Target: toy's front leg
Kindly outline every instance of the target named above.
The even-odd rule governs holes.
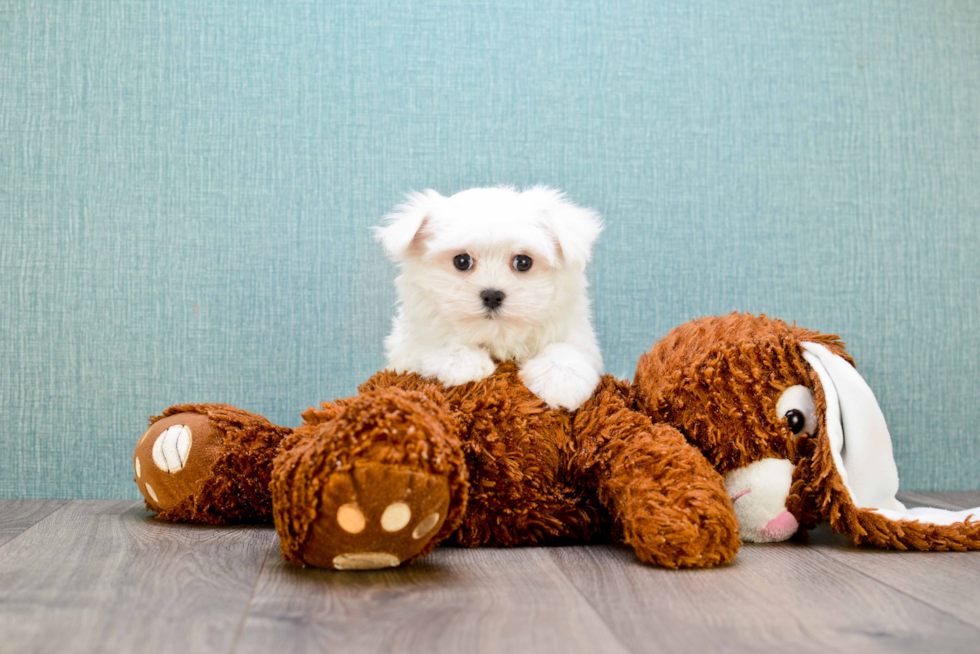
[[[722,479],[698,450],[689,444],[677,430],[667,425],[656,425],[646,416],[632,410],[628,398],[628,385],[606,375],[591,399],[583,405],[575,416],[576,452],[574,463],[583,482],[595,487],[600,499],[621,527],[624,539],[644,562],[670,568],[708,567],[733,560],[739,546],[739,528]]]
[[[465,508],[467,488],[463,454],[455,434],[455,426],[439,393],[433,390],[428,394],[384,387],[338,402],[335,414],[322,420],[312,409],[303,415],[307,422],[287,440],[275,462],[272,483],[273,515],[285,559],[296,563],[343,570],[393,567],[422,557],[457,528]]]

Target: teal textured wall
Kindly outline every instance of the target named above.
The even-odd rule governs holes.
[[[406,190],[433,187],[447,194],[474,185],[547,183],[602,211],[608,222],[592,268],[597,324],[610,371],[629,377],[637,356],[674,326],[694,317],[736,310],[762,312],[842,336],[883,404],[905,488],[979,488],[980,456],[980,4],[968,1],[789,2],[747,0],[544,3],[512,0],[319,3],[116,1],[3,3],[0,16],[0,497],[136,497],[129,454],[149,415],[180,401],[230,402],[291,426],[311,403],[348,394],[383,362],[382,343],[393,308],[392,271],[367,230]]]

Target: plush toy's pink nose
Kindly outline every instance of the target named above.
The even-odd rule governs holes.
[[[795,517],[787,511],[783,511],[765,525],[762,531],[763,535],[767,538],[777,541],[785,540],[791,536],[797,531],[799,524]]]

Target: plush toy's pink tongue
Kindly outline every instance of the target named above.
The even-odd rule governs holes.
[[[824,422],[835,466],[854,506],[875,511],[890,520],[912,520],[939,525],[949,525],[963,521],[972,515],[980,515],[980,509],[955,512],[929,507],[907,509],[895,496],[898,491],[899,481],[890,437],[884,417],[872,391],[853,366],[818,343],[806,342],[802,344],[804,357],[817,374],[824,391],[827,408]]]

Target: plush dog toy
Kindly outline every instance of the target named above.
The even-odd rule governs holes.
[[[732,560],[739,546],[738,527],[722,479],[701,453],[670,426],[656,424],[631,408],[630,385],[605,375],[594,393],[576,412],[552,408],[525,387],[514,363],[501,363],[489,378],[448,388],[413,373],[379,372],[361,386],[358,395],[305,411],[303,425],[294,430],[273,425],[263,418],[222,404],[175,405],[156,418],[137,444],[134,462],[137,483],[149,509],[158,512],[161,519],[217,524],[274,519],[286,560],[334,569],[374,569],[412,562],[445,540],[466,546],[509,546],[619,539],[629,544],[643,562],[668,567],[706,567]]]
[[[762,316],[735,314],[722,317],[702,318],[674,329],[639,360],[633,389],[637,404],[657,422],[673,425],[695,444],[723,476],[738,518],[742,539],[757,542],[781,541],[824,521],[859,544],[901,549],[934,550],[980,549],[980,509],[956,512],[932,508],[907,509],[896,499],[899,483],[888,430],[874,394],[856,370],[840,339]]]

